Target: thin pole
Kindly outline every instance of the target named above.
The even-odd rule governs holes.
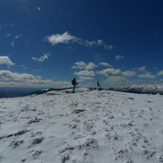
[[[95,77],[97,77],[96,86],[97,91],[98,89],[98,75]]]

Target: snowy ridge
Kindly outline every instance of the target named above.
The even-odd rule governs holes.
[[[3,163],[19,162],[32,163],[107,163],[159,163],[163,162],[163,148],[162,144],[163,136],[163,108],[163,97],[159,95],[142,95],[110,91],[89,91],[86,89],[78,89],[76,93],[67,93],[63,91],[57,92],[54,91],[49,94],[35,95],[17,98],[8,98],[0,99],[0,162]]]

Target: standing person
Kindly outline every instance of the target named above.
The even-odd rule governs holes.
[[[72,93],[76,92],[75,91],[76,85],[79,83],[76,82],[76,78],[73,78],[72,82],[73,88]]]

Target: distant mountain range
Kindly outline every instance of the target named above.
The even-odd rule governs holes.
[[[109,90],[119,91],[124,92],[134,93],[143,94],[158,94],[163,95],[163,84],[149,84],[147,85],[135,85],[123,87],[117,88],[110,88]]]
[[[28,94],[24,92],[23,92],[9,91],[7,92],[0,92],[0,98],[5,98],[14,97],[18,97],[25,96]]]
[[[68,89],[72,89],[70,87],[68,88],[51,88],[47,89],[39,88],[36,90],[36,88],[0,88],[0,98],[18,97],[20,97],[35,94],[42,94],[51,91],[59,91]],[[163,95],[163,84],[156,84],[154,85],[137,85],[122,87],[118,88],[114,88],[104,89],[100,88],[100,90],[108,90],[117,91],[133,93],[144,94],[158,94]],[[88,88],[91,90],[96,89],[94,88]]]
[[[35,88],[10,88],[6,87],[8,88],[0,88],[0,98],[4,98],[15,97],[19,97],[28,95],[29,93],[37,89]],[[40,89],[42,88],[37,88]]]
[[[51,88],[47,89],[39,88],[36,90],[36,88],[0,88],[0,98],[6,98],[19,97],[35,94],[41,94],[51,91],[57,91],[69,89],[71,88]]]
[[[41,94],[51,91],[59,91],[68,89],[72,89],[70,88],[51,88],[47,89],[37,90],[30,93],[27,95],[37,94]]]

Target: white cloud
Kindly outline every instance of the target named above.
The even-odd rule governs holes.
[[[103,82],[106,83],[111,83],[114,82],[112,83],[122,81],[126,81],[128,80],[124,77],[120,76],[113,76],[109,77],[106,81]]]
[[[114,47],[111,45],[107,45],[102,41],[104,40],[97,40],[96,46],[97,45],[98,46],[102,45],[101,46],[103,45],[105,49],[110,49],[111,51]]]
[[[76,62],[75,65],[77,66],[72,66],[72,69],[85,69],[86,65],[85,62],[81,61],[80,62]]]
[[[111,45],[106,45],[103,41],[103,40],[92,41],[84,40],[81,42],[79,43],[82,44],[88,47],[90,46],[91,47],[95,45],[96,46],[104,46],[105,49],[109,49],[112,50],[113,48],[113,46]]]
[[[139,70],[137,71],[146,72],[146,66],[141,66],[143,67],[137,68]]]
[[[50,53],[46,53],[48,54],[43,54],[45,55],[38,57],[40,58],[32,57],[31,59],[35,61],[42,62],[46,59],[48,59],[49,56],[51,56]]]
[[[91,41],[85,40],[86,41],[79,43],[82,44],[83,44],[88,47],[90,46],[91,47],[94,45],[96,45],[96,42],[95,41]]]
[[[103,69],[103,70],[98,72],[98,74],[101,74],[107,76],[105,77],[116,76],[126,76],[131,77],[136,75],[136,72],[134,71],[126,71],[122,72],[120,69],[108,68],[107,69]]]
[[[21,33],[20,35],[16,35],[13,40],[11,44],[11,46],[14,46],[15,44],[15,40],[23,36],[22,35]]]
[[[73,74],[80,76],[94,76],[95,75],[94,71],[90,71],[87,70],[83,71],[76,72]]]
[[[7,32],[6,37],[9,37],[11,35],[8,33]]]
[[[0,70],[0,83],[1,83],[0,87],[5,87],[3,86],[10,87],[59,87],[67,87],[71,86],[71,82],[63,81],[53,82],[53,80],[44,80],[39,76],[35,76],[31,74],[23,73],[22,74],[13,72],[6,70]]]
[[[153,79],[157,77],[155,75],[151,75],[151,73],[149,72],[144,73],[146,74],[139,74],[138,77],[141,78],[148,78]]]
[[[146,70],[146,66],[142,66],[142,67],[136,69],[140,72],[143,72],[143,74],[139,74],[138,77],[141,78],[146,78],[153,79],[157,77],[155,75],[151,75],[151,73]]]
[[[85,62],[81,61],[80,62],[76,62],[75,65],[77,66],[72,66],[72,69],[86,69],[87,70],[94,69],[98,66],[94,64],[95,63],[89,62],[87,65]]]
[[[97,40],[97,44],[100,45],[104,44],[103,40]]]
[[[127,76],[131,77],[136,75],[136,72],[134,71],[125,71],[122,73],[124,76]]]
[[[7,70],[0,70],[0,80],[5,81],[27,81],[40,80],[41,77],[39,76],[34,76],[30,74],[24,73],[21,74],[12,72]]]
[[[121,87],[119,86],[128,84],[128,81],[125,77],[121,76],[110,76],[106,81],[105,79],[104,83],[107,83],[111,86],[116,88],[117,87]]]
[[[93,80],[93,78],[92,77],[88,77],[80,76],[79,79],[82,80]]]
[[[125,56],[118,55],[117,54],[115,58],[118,59],[123,59],[124,57]]]
[[[122,74],[121,70],[120,69],[108,68],[109,69],[105,69],[103,70],[98,72],[98,74],[100,74],[104,75],[108,77],[109,76],[121,76]]]
[[[20,66],[24,68],[22,69],[27,69],[26,65],[25,65]]]
[[[113,66],[105,62],[100,62],[99,65],[102,65],[107,67],[111,67]]]
[[[105,48],[108,49],[112,50],[114,47],[113,45],[105,45]]]
[[[52,44],[53,45],[55,45],[59,43],[67,43],[67,44],[71,42],[80,42],[80,39],[77,38],[71,35],[67,32],[66,32],[62,34],[50,35],[52,36],[47,36],[45,40],[45,42],[47,38],[48,42]]]
[[[44,82],[42,81],[43,82],[39,81],[41,82],[34,81],[36,82],[22,82],[24,81],[17,82],[13,81],[15,82],[1,82],[0,80],[0,87],[26,87],[41,88],[47,88],[54,87],[58,88],[71,87],[71,83],[66,81],[63,81],[53,82],[50,80],[44,80]]]
[[[53,45],[55,45],[59,43],[64,43],[69,44],[75,42],[79,44],[83,45],[87,47],[91,47],[95,45],[96,46],[104,46],[105,49],[109,49],[112,50],[113,48],[113,46],[111,45],[107,45],[102,41],[104,40],[90,41],[81,39],[74,36],[73,36],[66,31],[65,33],[61,34],[55,34],[57,35],[51,34],[53,35],[47,36],[45,37],[44,41],[47,41]]]
[[[163,75],[163,70],[162,70],[158,72],[157,75],[159,76]]]
[[[14,41],[12,41],[11,46],[14,46]]]
[[[53,84],[53,87],[60,88],[68,87],[72,86],[71,83],[72,82],[62,81],[57,81],[59,82],[55,82],[51,83]]]
[[[23,73],[19,73],[13,72],[6,70],[0,70],[0,87],[31,87],[35,88],[52,87],[60,88],[65,87],[70,87],[72,82],[62,81],[53,82],[53,80],[44,80],[40,77],[42,76],[35,76],[31,74]]]
[[[157,77],[155,75],[151,75],[151,73],[146,70],[146,66],[142,66],[142,67],[137,68],[138,71],[143,73],[144,74],[139,74],[138,77],[140,78],[144,78],[153,79]]]
[[[8,56],[0,56],[0,64],[6,64],[8,66],[13,66],[14,64],[9,58]]]
[[[95,69],[97,66],[93,63],[91,62],[87,64],[85,68],[86,70]]]

